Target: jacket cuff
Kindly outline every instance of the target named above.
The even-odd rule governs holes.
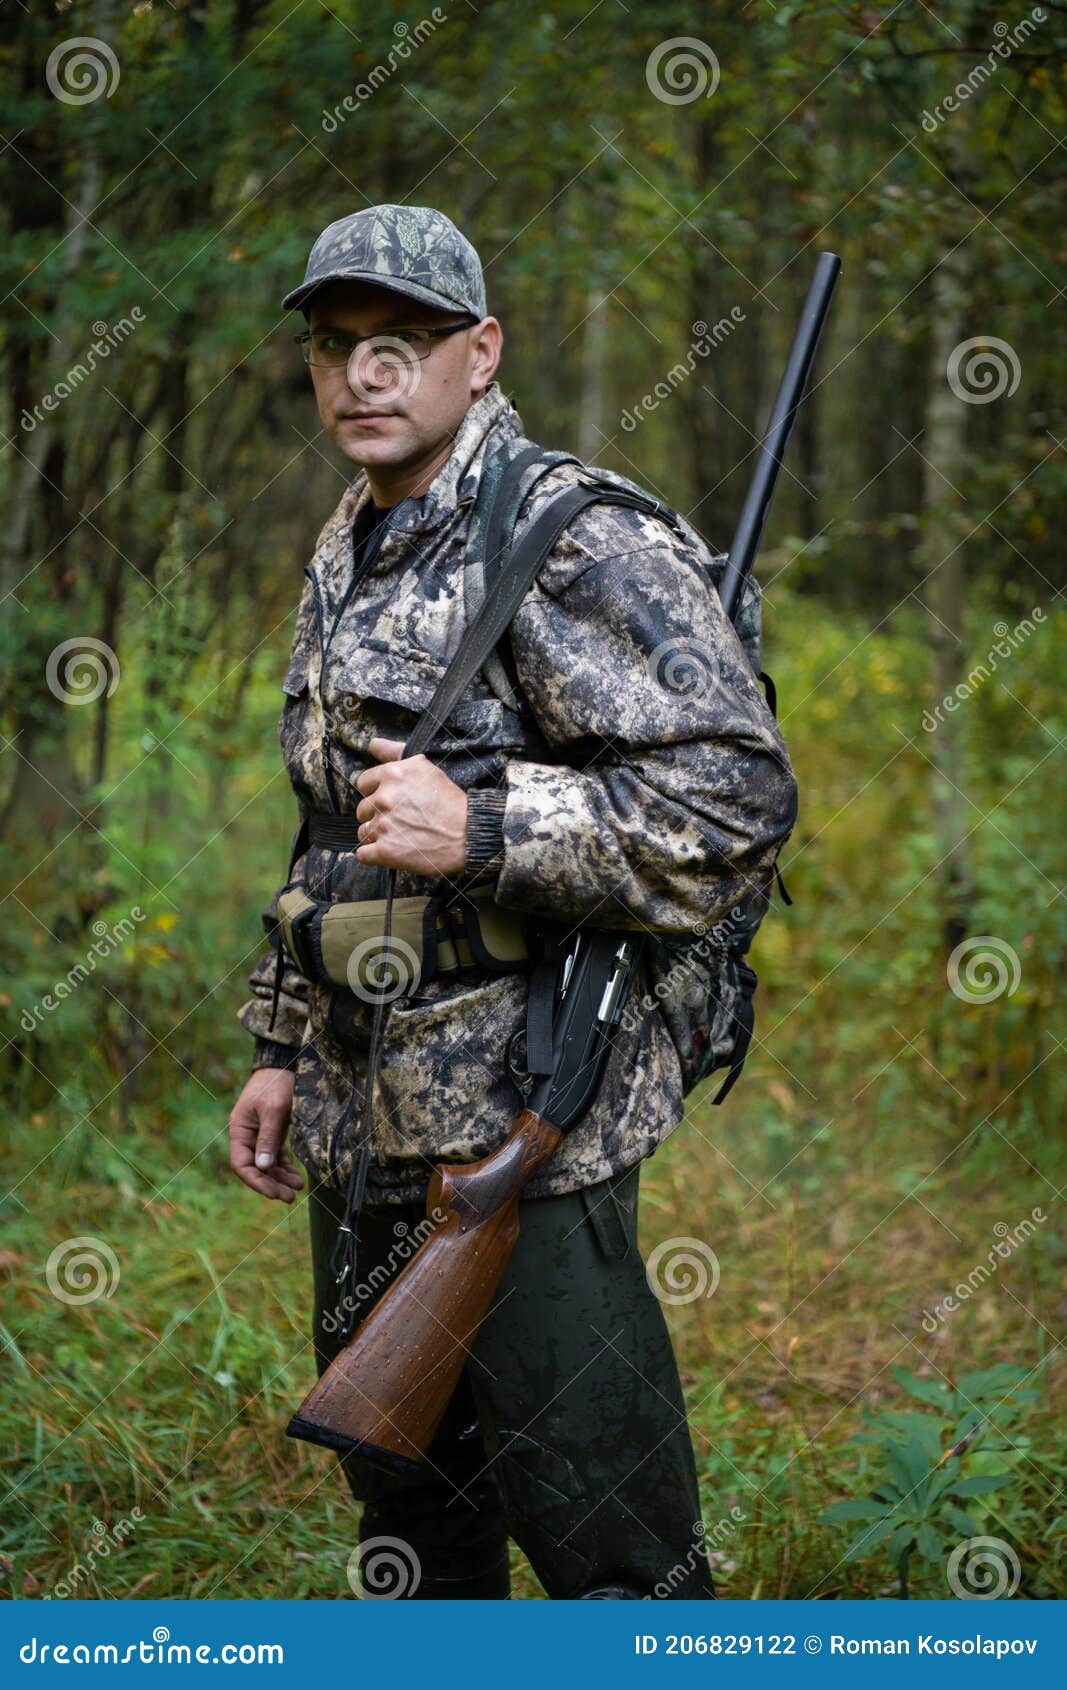
[[[251,1065],[253,1071],[263,1068],[277,1068],[295,1070],[300,1052],[300,1047],[282,1044],[268,1039],[257,1037]]]
[[[465,866],[468,872],[481,872],[488,869],[497,870],[503,866],[505,845],[504,817],[507,801],[507,788],[472,789],[468,794],[466,845],[467,853]]]

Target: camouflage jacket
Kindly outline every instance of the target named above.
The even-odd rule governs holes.
[[[643,924],[668,932],[716,922],[773,862],[796,821],[796,784],[784,744],[739,640],[708,581],[706,547],[684,522],[682,539],[662,520],[631,508],[601,504],[583,512],[557,541],[512,625],[510,642],[528,711],[509,709],[481,673],[427,754],[478,801],[490,793],[503,823],[503,866],[482,871],[502,906],[610,927]],[[300,603],[280,725],[283,757],[300,806],[331,809],[324,759],[343,808],[354,809],[372,735],[406,739],[463,635],[471,589],[464,570],[465,538],[482,461],[509,435],[523,437],[518,415],[495,381],[466,414],[449,457],[425,494],[395,506],[377,554],[322,650],[319,628],[330,629],[353,574],[351,524],[371,494],[359,471],[320,535]],[[502,1141],[522,1103],[504,1062],[508,1039],[525,1024],[525,974],[487,976],[467,968],[450,979],[430,979],[391,1004],[385,1021],[375,1089],[367,1202],[420,1201],[434,1162],[480,1158]],[[293,1149],[314,1180],[328,1178],[328,1148],[337,1124],[337,1178],[345,1179],[363,1106],[363,1079],[373,1008],[351,993],[337,994],[286,966],[275,1022],[270,1026],[276,954],[269,949],[256,965],[240,1020],[253,1035],[299,1049],[291,1133]],[[526,1189],[533,1198],[591,1185],[651,1154],[684,1115],[679,1056],[648,980],[637,979],[630,995],[643,1009],[618,1030],[595,1104]],[[347,851],[311,846],[293,873],[316,899],[355,900],[381,896],[379,872]],[[519,515],[520,534],[551,494],[573,484],[580,467],[567,462],[538,482]],[[714,673],[714,686],[687,690],[672,682],[672,662],[695,652]],[[438,879],[398,872],[396,897],[439,891]]]

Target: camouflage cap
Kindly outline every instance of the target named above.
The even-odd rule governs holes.
[[[441,309],[468,312],[480,320],[487,314],[483,271],[476,250],[448,217],[433,208],[388,204],[369,207],[330,224],[318,235],[309,255],[304,282],[283,298],[283,309],[305,308],[314,293],[328,282],[343,280],[369,281]]]

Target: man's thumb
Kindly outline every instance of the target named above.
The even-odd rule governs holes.
[[[286,1125],[283,1112],[276,1106],[261,1107],[259,1117],[255,1156],[255,1163],[258,1168],[267,1168],[275,1165],[279,1148],[285,1135]]]
[[[373,736],[369,742],[369,753],[380,762],[396,760],[400,760],[402,756],[405,742],[393,740],[382,736]]]

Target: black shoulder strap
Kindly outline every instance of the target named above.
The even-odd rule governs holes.
[[[520,509],[536,483],[558,463],[568,461],[566,454],[549,452],[537,445],[532,445],[518,453],[506,463],[501,473],[495,479],[490,505],[480,532],[485,580],[487,592],[496,575],[505,550],[510,543]],[[531,478],[528,487],[522,488],[522,482],[527,470],[537,462],[543,466],[540,474]]]
[[[509,627],[544,562],[562,532],[582,511],[595,504],[609,503],[667,514],[654,499],[603,483],[585,480],[579,485],[553,497],[513,546],[501,546],[493,562],[497,565],[493,580],[487,582],[486,600],[468,626],[458,648],[432,698],[406,742],[404,756],[412,756],[424,751]]]
[[[466,562],[481,590],[475,589],[471,596],[476,610],[480,597],[489,597],[510,553],[521,511],[544,478],[565,462],[577,466],[579,485],[596,492],[601,502],[627,503],[663,518],[681,533],[675,513],[648,494],[617,487],[613,480],[570,453],[548,449],[532,443],[513,453],[514,439],[510,439],[483,464],[466,543]],[[507,629],[492,653],[483,658],[483,667],[497,666],[497,677],[505,683],[503,689],[492,683],[502,698],[521,714],[529,715],[530,707],[522,691]]]
[[[539,445],[530,445],[508,459],[508,445],[484,466],[468,532],[465,565],[479,573],[482,596],[489,594],[511,543],[521,509],[536,486],[558,463],[580,461],[565,453],[549,451]],[[504,699],[521,715],[528,715],[529,707],[520,686],[517,667],[509,638],[505,635],[493,656],[504,681],[508,696]]]

